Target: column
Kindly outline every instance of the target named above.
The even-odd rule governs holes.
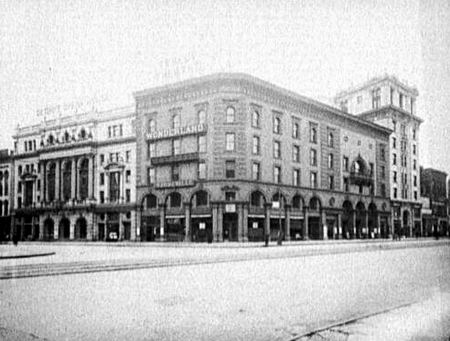
[[[337,218],[338,219],[337,224],[337,232],[335,238],[337,239],[341,239],[342,237],[342,214],[340,213],[338,213]]]
[[[98,215],[94,213],[92,213],[92,226],[91,231],[92,229],[92,235],[91,240],[98,240],[99,233],[98,232]]]
[[[75,238],[75,229],[76,217],[71,217],[70,220],[70,229],[69,238],[70,240],[74,240]]]
[[[159,206],[160,214],[160,240],[163,241],[164,239],[165,220],[165,211],[164,204],[160,204]]]
[[[353,235],[352,239],[356,238],[356,230],[357,232],[356,223],[356,211],[354,210],[352,210],[352,215],[353,231]]]
[[[221,204],[219,204],[217,210],[217,226],[218,242],[223,242],[223,205]]]
[[[190,242],[191,240],[191,209],[190,204],[191,203],[188,202],[184,203],[185,213],[185,240],[186,242]]]
[[[379,213],[377,213],[377,234],[379,238],[381,235],[381,218]]]
[[[93,197],[94,180],[93,163],[94,156],[92,155],[88,157],[88,199],[92,199]]]
[[[76,172],[76,197],[78,201],[80,198],[80,188],[79,173],[78,175],[79,170],[79,166],[78,164],[81,160],[80,158],[78,161],[77,159]]]
[[[308,240],[309,238],[309,208],[305,206],[304,211],[304,216],[303,233],[303,240]]]
[[[243,240],[243,219],[242,204],[238,204],[237,206],[238,212],[238,242],[242,242]]]
[[[286,204],[285,207],[285,239],[286,241],[290,241],[290,228],[291,210],[291,206]]]
[[[47,165],[46,162],[42,162],[41,164],[42,174],[43,174],[41,187],[42,199],[44,203],[47,202],[48,195],[47,182],[47,168],[46,170]]]
[[[33,205],[34,207],[38,207],[39,206],[37,202],[37,179],[36,177],[33,181],[32,188],[33,197],[32,198]]]
[[[140,227],[140,214],[137,214],[138,212],[134,210],[132,211],[131,212],[131,223],[130,230],[131,228],[130,235],[130,240],[133,241],[137,241],[137,238],[140,234],[139,225]]]
[[[125,194],[124,182],[125,172],[123,168],[122,171],[120,173],[120,199],[119,197],[120,203],[122,203],[124,202]]]
[[[212,225],[213,240],[217,242],[219,242],[218,227],[218,208],[216,204],[212,204],[212,221],[213,227]]]
[[[248,242],[248,204],[243,204],[243,242]]]
[[[34,240],[35,232],[35,216],[32,216],[31,223],[32,223],[31,232],[33,240]]]
[[[45,217],[41,217],[41,219],[39,221],[39,240],[43,240],[44,238],[44,223]]]
[[[53,220],[54,220],[54,227],[53,238],[54,240],[58,240],[59,236],[59,225],[61,218],[59,216],[55,216]]]
[[[271,207],[272,203],[266,203],[265,206],[265,219],[264,234],[265,240],[267,237],[267,239],[270,243],[270,219]]]
[[[77,169],[76,164],[77,160],[74,158],[72,159],[71,172],[71,198],[76,200],[77,197],[76,192],[76,171]]]
[[[25,199],[25,193],[26,181],[24,181],[20,180],[18,181],[22,183],[21,193],[22,203],[22,207],[25,207],[26,202]]]
[[[367,238],[371,238],[371,234],[370,233],[371,231],[369,229],[369,219],[368,210],[366,210],[365,213],[365,226],[367,233]]]
[[[119,241],[125,240],[124,239],[124,234],[123,217],[123,213],[119,213]]]
[[[60,181],[61,165],[61,161],[57,159],[56,164],[55,183],[55,201],[59,201],[61,197],[60,194],[61,190]]]
[[[109,178],[110,174],[107,170],[105,173],[105,180],[104,193],[105,203],[108,203],[109,201],[109,196],[110,192],[109,190],[110,182]]]
[[[321,215],[321,219],[322,235],[324,240],[327,240],[328,238],[326,216],[326,214],[324,210],[322,210]]]

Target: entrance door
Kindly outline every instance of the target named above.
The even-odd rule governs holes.
[[[321,236],[320,221],[320,217],[309,217],[308,224],[309,229],[310,239],[322,239]]]
[[[223,224],[223,240],[226,241],[237,241],[238,239],[238,217],[237,213],[226,213],[225,215],[224,213]]]

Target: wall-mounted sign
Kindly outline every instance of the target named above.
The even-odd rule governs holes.
[[[204,230],[206,228],[206,224],[204,222],[200,222],[199,225],[199,229]]]
[[[272,208],[277,209],[281,208],[280,207],[280,202],[278,201],[273,201],[272,204]]]
[[[155,188],[160,189],[167,188],[186,187],[191,187],[195,185],[195,181],[191,179],[185,179],[187,180],[183,180],[168,182],[160,182],[155,184]]]
[[[258,226],[258,222],[253,222],[252,224],[252,228],[256,229],[260,226]]]
[[[197,124],[195,125],[185,126],[178,128],[174,129],[172,128],[160,130],[150,133],[147,134],[147,139],[150,140],[162,139],[169,138],[177,136],[180,136],[196,134],[206,132],[206,128],[207,129],[205,124]]]
[[[225,212],[230,213],[235,213],[236,211],[236,205],[234,204],[226,204],[225,207]]]

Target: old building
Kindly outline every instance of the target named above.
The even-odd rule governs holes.
[[[89,111],[82,114],[73,114],[53,119],[44,119],[40,124],[18,128],[14,138],[15,144],[14,167],[14,232],[23,240],[74,240],[135,239],[135,154],[134,107],[128,107],[103,112]]]
[[[13,158],[11,153],[8,149],[0,150],[0,241],[10,240],[11,224],[11,206],[13,195],[12,197],[13,189],[12,191],[13,176],[12,178],[13,170]]]
[[[137,201],[140,239],[144,241],[163,240],[222,241],[226,240],[247,241],[263,240],[265,235],[275,238],[282,227],[286,239],[308,239],[386,237],[390,234],[390,209],[389,190],[390,186],[389,139],[392,130],[244,74],[217,74],[133,93],[136,101],[137,167]]]
[[[423,216],[423,232],[424,236],[432,236],[436,232],[440,235],[448,235],[449,229],[449,219],[447,209],[448,200],[447,199],[447,186],[446,188],[447,173],[435,169],[429,168],[423,169],[425,168],[420,167],[421,181],[421,196],[427,201],[427,205],[429,209]]]
[[[389,158],[390,168],[390,195],[392,202],[392,222],[395,232],[407,236],[411,236],[421,231],[421,210],[420,187],[419,156],[419,128],[422,121],[416,114],[416,99],[418,95],[418,90],[399,81],[394,77],[388,76],[379,78],[374,78],[366,83],[338,94],[335,98],[335,104],[343,110],[366,120],[391,129]]]

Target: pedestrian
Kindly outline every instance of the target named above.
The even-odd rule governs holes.
[[[19,239],[18,235],[19,234],[15,233],[13,235],[12,241],[13,239],[13,243],[16,247],[18,245]]]

